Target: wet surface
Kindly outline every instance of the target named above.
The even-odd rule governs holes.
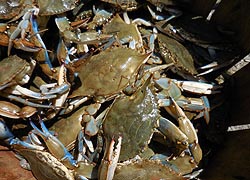
[[[15,156],[14,152],[10,151],[8,148],[1,146],[0,147],[0,180],[35,180],[35,179],[32,174],[31,171],[26,170],[20,167],[19,162],[19,161]]]
[[[246,130],[240,130],[227,133],[224,142],[220,146],[218,150],[209,161],[200,179],[205,180],[246,180],[250,179],[250,146],[249,142],[250,136],[250,129]],[[250,124],[250,92],[250,80],[249,76],[250,68],[249,64],[233,76],[234,82],[233,90],[231,99],[232,101],[231,110],[227,113],[230,113],[229,126]],[[21,180],[35,180],[31,172],[23,169],[19,166],[19,160],[15,156],[13,152],[2,146],[0,146],[0,180],[12,180],[16,179]]]

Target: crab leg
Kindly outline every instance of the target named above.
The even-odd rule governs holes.
[[[31,52],[37,52],[41,50],[41,48],[39,47],[37,47],[32,43],[25,39],[15,39],[14,41],[13,39],[14,45],[14,46],[16,49],[20,49],[24,51]]]
[[[221,92],[219,91],[215,91],[219,88],[221,88],[221,86],[213,85],[208,83],[192,81],[183,81],[171,79],[175,82],[173,83],[175,83],[182,89],[189,92],[201,94],[213,94]]]
[[[85,155],[86,149],[84,145],[84,141],[91,152],[94,152],[94,149],[93,144],[90,139],[91,138],[85,137],[85,136],[82,130],[80,130],[80,132],[78,134],[78,156],[77,160],[78,162],[82,161],[86,159],[86,160],[90,161],[88,157]]]
[[[42,131],[36,127],[34,123],[31,120],[30,123],[31,125],[34,129],[36,134],[38,134],[45,142],[51,154],[52,154],[57,158],[64,162],[65,166],[66,166],[69,168],[77,167],[76,162],[73,157],[67,150],[64,146],[56,137],[52,135],[46,127],[42,120],[39,120],[40,126],[41,124]]]
[[[113,138],[110,143],[106,143],[106,148],[104,157],[102,160],[99,171],[99,180],[112,180],[114,175],[115,170],[118,162],[121,148],[121,144],[122,138],[121,135],[118,139],[118,141],[116,149],[114,149],[115,141]]]
[[[31,10],[27,12],[26,12],[22,18],[21,22],[19,23],[17,27],[11,35],[9,39],[8,50],[7,52],[9,57],[10,53],[10,52],[13,45],[13,40],[20,34],[21,34],[21,38],[24,39],[25,37],[26,30],[28,29],[29,25],[29,20],[32,13],[32,10]]]
[[[37,112],[36,108],[27,106],[21,108],[7,101],[0,101],[0,115],[6,117],[16,119],[22,118],[26,118],[31,116],[35,113]]]
[[[174,124],[172,122],[165,118],[161,117],[159,121],[159,125],[158,129],[168,138],[173,142],[175,143],[177,151],[172,155],[175,157],[180,155],[184,150],[188,148],[188,144],[187,140],[188,140],[187,136]]]
[[[58,97],[54,94],[43,94],[32,91],[26,88],[20,87],[22,86],[18,85],[16,86],[15,86],[13,91],[10,93],[17,95],[23,95],[33,98],[40,100],[48,99],[52,99]]]
[[[187,117],[184,112],[179,106],[174,99],[170,97],[171,102],[175,107],[178,119],[177,120],[179,124],[179,126],[183,133],[187,135],[188,139],[188,142],[190,143],[197,142],[198,144],[198,139],[197,134],[192,123],[191,122]]]
[[[209,115],[210,108],[210,104],[208,98],[206,96],[202,96],[201,99],[203,103],[203,107],[204,107],[203,111],[198,114],[195,118],[196,119],[200,118],[200,117],[204,116],[206,123],[209,124],[210,118],[210,113]]]
[[[185,110],[192,111],[201,112],[194,118],[197,119],[204,116],[206,123],[208,124],[210,120],[210,113],[209,115],[210,108],[210,104],[208,98],[206,96],[202,96],[199,98],[180,98],[177,100],[176,101],[177,104]]]
[[[33,107],[42,108],[55,108],[55,106],[51,105],[45,105],[31,102],[27,100],[20,97],[8,94],[2,92],[1,96],[8,98],[11,100],[13,100],[17,102],[19,102],[26,105]]]
[[[30,20],[32,27],[32,29],[36,37],[44,50],[45,59],[45,63],[49,66],[50,69],[53,69],[53,67],[50,60],[47,50],[47,49],[38,31],[38,26],[37,22],[34,18],[35,13],[33,12],[31,16],[30,15]]]
[[[177,120],[179,124],[179,127],[184,134],[186,134],[188,138],[189,147],[191,152],[194,156],[195,161],[198,163],[201,159],[202,155],[202,151],[198,143],[198,137],[195,129],[193,125],[189,119],[187,117],[183,111],[178,105],[173,98],[170,97],[170,98],[172,102],[175,107],[178,118]]]
[[[43,150],[44,148],[44,147],[36,145],[31,144],[24,141],[22,141],[18,138],[13,135],[13,134],[2,119],[0,119],[0,140],[3,140],[6,144],[11,146],[14,145],[20,145],[26,148],[30,149]]]

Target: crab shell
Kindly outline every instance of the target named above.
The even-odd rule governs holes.
[[[0,6],[0,19],[10,19],[15,17],[16,16],[24,14],[23,11],[30,9],[36,5],[31,1],[33,0],[14,0],[16,1],[10,0],[2,0]],[[39,14],[42,15],[51,15],[60,14],[70,10],[74,9],[76,4],[77,0],[57,0],[53,1],[47,0],[39,0],[37,1],[37,5],[39,8]]]
[[[113,180],[124,180],[122,179],[131,180],[135,180],[133,179],[142,180],[149,179],[153,180],[154,179],[175,180],[179,180],[184,179],[182,176],[167,166],[164,165],[159,162],[161,161],[149,160],[138,160],[134,162],[130,162],[129,164],[121,164],[117,166]]]
[[[193,75],[198,73],[197,72],[196,69],[194,65],[194,61],[193,58],[187,49],[180,43],[174,39],[168,37],[162,34],[158,34],[158,41],[161,55],[166,62],[166,63],[170,63],[173,62],[176,68],[180,71],[184,71],[185,73],[189,73]]]
[[[14,84],[18,84],[22,85],[28,82],[29,78],[31,75],[33,71],[35,65],[35,61],[33,61],[30,63],[29,63],[23,59],[15,55],[11,56],[10,56],[0,61],[0,89],[4,89],[5,85],[12,82]]]
[[[76,4],[77,0],[58,0],[54,1],[48,0],[38,0],[38,6],[40,10],[41,15],[49,15],[60,14],[70,10],[74,9]]]
[[[141,54],[136,51],[131,49],[125,48],[115,47],[117,48],[108,49],[102,52],[97,55],[91,57],[91,58],[81,69],[78,75],[81,81],[82,86],[74,91],[73,92],[72,97],[81,96],[95,96],[108,97],[116,94],[120,92],[127,86],[130,81],[136,74],[142,64],[148,60],[150,54]]]
[[[158,126],[159,114],[156,97],[152,91],[151,86],[149,86],[147,81],[143,86],[136,91],[132,96],[123,96],[116,98],[106,116],[103,125],[104,135],[108,143],[113,138],[117,139],[120,135],[123,139],[122,140],[121,150],[120,154],[119,161],[127,160],[134,157],[144,151],[148,144],[153,134],[154,128]],[[150,82],[150,79],[146,80]]]
[[[49,153],[44,151],[35,150],[27,149],[18,149],[17,151],[23,156],[26,158],[29,163],[31,167],[32,172],[37,179],[40,180],[74,180],[73,174],[59,161],[53,156]]]

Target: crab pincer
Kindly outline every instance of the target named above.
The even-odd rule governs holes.
[[[33,131],[43,139],[51,154],[55,156],[55,157],[59,159],[64,163],[66,167],[70,168],[77,167],[77,164],[73,157],[68,151],[62,143],[56,137],[51,134],[47,128],[42,120],[40,118],[39,123],[42,129],[42,132],[31,120],[30,123],[32,127],[33,127],[35,131]]]
[[[194,157],[194,159],[197,163],[201,160],[202,156],[202,151],[198,143],[198,137],[195,129],[193,125],[189,119],[187,117],[184,112],[178,105],[173,98],[170,97],[171,102],[172,102],[175,107],[177,115],[178,116],[177,121],[178,121],[180,130],[188,137],[189,148],[191,152]]]

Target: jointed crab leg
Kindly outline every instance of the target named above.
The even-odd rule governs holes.
[[[0,119],[0,140],[3,140],[6,144],[11,146],[14,145],[20,145],[26,148],[30,149],[43,150],[44,148],[44,147],[33,144],[28,143],[24,141],[22,141],[18,138],[13,135],[13,134],[2,119]]]
[[[188,138],[177,126],[167,119],[162,117],[161,117],[159,121],[159,125],[158,129],[168,138],[174,143],[175,143],[176,147],[176,152],[174,152],[173,157],[179,156],[184,150],[188,148]]]
[[[25,34],[29,26],[29,21],[30,17],[33,12],[33,11],[37,11],[34,9],[32,9],[30,10],[24,14],[21,21],[18,25],[17,27],[11,35],[9,39],[8,50],[8,55],[9,57],[10,53],[13,43],[13,40],[20,34],[21,34],[21,38],[23,39],[25,38]]]
[[[190,143],[197,142],[198,144],[198,139],[197,134],[192,123],[191,122],[187,117],[183,111],[178,105],[175,100],[171,97],[170,98],[171,101],[175,107],[178,119],[177,120],[179,124],[180,129],[181,129],[183,133],[184,131],[184,134],[186,134],[188,138],[188,142]]]
[[[26,99],[24,99],[20,97],[9,94],[7,94],[3,92],[2,92],[1,96],[5,97],[11,100],[13,100],[17,102],[19,102],[26,105],[33,107],[42,108],[55,108],[55,106],[51,105],[47,105],[35,103],[31,102]]]
[[[56,158],[61,159],[61,161],[65,162],[65,166],[70,167],[68,168],[77,167],[76,162],[73,157],[67,150],[64,146],[56,137],[52,135],[46,127],[42,120],[39,120],[40,126],[41,124],[42,131],[36,127],[34,123],[31,120],[30,123],[31,125],[34,129],[36,134],[38,134],[45,142],[51,154],[53,154]]]
[[[38,31],[38,26],[37,22],[34,18],[34,12],[30,17],[30,21],[32,25],[32,27],[33,33],[34,33],[36,37],[39,41],[41,45],[44,50],[45,59],[45,63],[49,66],[50,69],[53,69],[53,67],[50,60],[47,50],[47,49]]]
[[[202,82],[190,81],[183,81],[172,79],[174,83],[176,83],[180,88],[184,90],[192,93],[205,94],[213,94],[218,93],[221,91],[216,90],[222,87],[220,86],[211,84]]]
[[[201,160],[202,156],[202,151],[198,143],[198,137],[195,129],[193,125],[189,119],[187,117],[183,111],[178,105],[173,98],[170,97],[170,98],[172,102],[175,107],[178,118],[177,120],[179,124],[179,127],[184,134],[186,134],[188,138],[189,148],[191,152],[194,157],[194,159],[197,163]]]

